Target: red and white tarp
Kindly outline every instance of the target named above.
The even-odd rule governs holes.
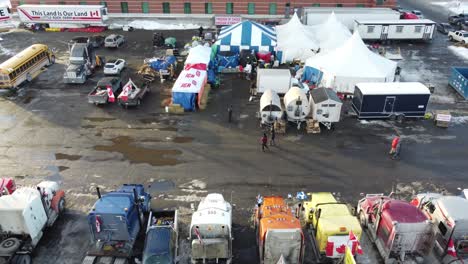
[[[172,92],[193,93],[201,93],[205,84],[207,80],[207,72],[205,71],[191,68],[181,72],[172,89]]]

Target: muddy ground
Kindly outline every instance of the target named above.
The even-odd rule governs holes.
[[[150,94],[145,98],[141,107],[125,110],[116,105],[95,106],[87,103],[86,95],[103,74],[101,70],[83,85],[65,85],[62,81],[67,55],[67,41],[73,37],[87,34],[14,32],[0,35],[0,62],[33,43],[44,43],[57,50],[58,62],[21,89],[18,94],[0,98],[0,177],[15,177],[19,185],[35,184],[44,179],[59,181],[67,192],[67,212],[54,227],[47,231],[34,256],[34,263],[81,263],[89,241],[86,214],[96,199],[95,187],[99,186],[103,192],[111,190],[124,183],[139,183],[150,185],[149,189],[155,199],[153,203],[162,208],[178,207],[182,216],[181,252],[186,252],[180,263],[185,263],[188,258],[187,226],[190,220],[191,210],[203,196],[211,192],[220,192],[234,204],[234,263],[257,263],[254,232],[249,221],[256,194],[294,194],[298,191],[333,191],[344,201],[355,204],[362,193],[395,192],[407,199],[415,192],[430,190],[447,190],[455,194],[458,187],[466,187],[468,129],[467,104],[447,86],[449,66],[460,59],[446,49],[447,41],[439,33],[431,43],[395,43],[388,46],[393,49],[400,47],[404,57],[402,78],[407,81],[431,82],[436,84],[436,95],[431,102],[430,109],[449,109],[456,116],[455,121],[448,129],[436,128],[430,120],[407,120],[402,124],[383,121],[360,121],[348,115],[331,131],[322,128],[322,134],[308,135],[290,126],[287,135],[278,135],[278,145],[262,154],[258,140],[262,132],[255,117],[259,102],[248,102],[249,83],[235,75],[224,75],[221,88],[212,90],[207,109],[200,112],[177,115],[166,114],[160,105],[172,83],[152,83]],[[130,66],[123,74],[124,83],[130,76],[137,84],[141,83],[135,72],[145,58],[155,54],[151,45],[152,32],[148,31],[121,32],[128,40],[124,47],[114,50],[99,49],[97,53],[105,56],[126,59]],[[390,160],[387,154],[391,139],[398,131],[403,137],[402,158],[398,161]],[[165,36],[175,36],[181,45],[189,40],[197,31],[169,31]],[[368,254],[358,260],[362,263],[379,263],[378,259],[372,246],[366,243],[363,249]],[[234,123],[227,123],[227,107],[233,105]],[[307,263],[312,263],[311,257],[307,255]]]

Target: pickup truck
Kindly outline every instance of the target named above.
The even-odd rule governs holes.
[[[461,42],[464,44],[468,43],[468,31],[463,31],[463,30],[461,31],[451,31],[448,33],[448,37],[450,41],[454,41]]]
[[[88,95],[88,102],[97,105],[115,101],[115,95],[122,87],[122,83],[120,77],[105,77],[98,81],[96,86]]]
[[[448,18],[448,22],[451,24],[459,26],[468,25],[468,14],[465,14],[464,13],[457,15],[453,16],[449,16]]]
[[[155,263],[168,264],[174,264],[177,262],[178,240],[178,211],[176,210],[159,211],[151,210],[149,215],[146,233],[145,245],[144,247],[142,264],[151,264]]]

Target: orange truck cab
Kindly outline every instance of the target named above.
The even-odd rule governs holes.
[[[299,219],[292,213],[292,208],[288,207],[284,200],[281,196],[266,196],[258,198],[254,216],[254,221],[256,230],[260,261],[261,264],[277,264],[280,260],[290,264],[299,264],[303,262],[304,250],[304,237]]]

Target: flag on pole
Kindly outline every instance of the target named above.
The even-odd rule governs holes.
[[[333,242],[329,242],[328,240],[325,250],[327,258],[328,257],[334,256],[333,255],[334,249],[334,244]]]
[[[112,87],[109,85],[106,86],[108,95],[108,101],[111,103],[115,102],[115,98],[114,94],[112,90]]]
[[[362,255],[363,253],[362,246],[361,248],[360,243],[357,238],[352,231],[353,230],[350,230],[349,235],[349,241],[352,242],[352,253],[354,254],[358,253],[356,254]]]
[[[97,233],[100,233],[101,231],[101,227],[102,221],[99,216],[95,216],[95,224]]]
[[[457,258],[457,254],[455,248],[453,240],[452,241],[451,237],[448,243],[447,254],[453,257]]]

